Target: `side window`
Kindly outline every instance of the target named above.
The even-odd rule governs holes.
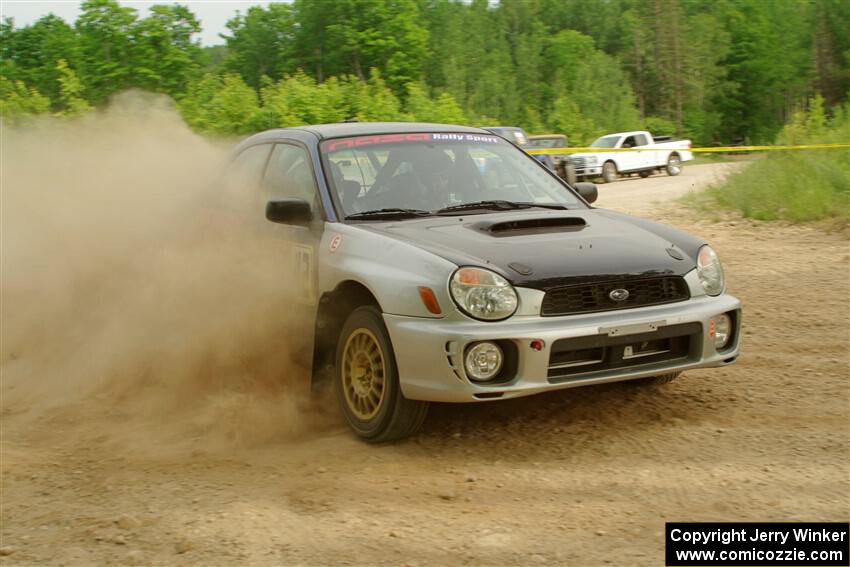
[[[223,177],[222,192],[222,205],[234,211],[238,210],[243,212],[254,209],[257,204],[259,186],[272,146],[268,144],[259,144],[247,148],[232,159],[227,168]]]
[[[287,144],[276,144],[268,164],[263,182],[263,195],[266,200],[293,198],[301,199],[306,201],[315,207],[318,201],[317,188],[313,175],[311,161],[306,150],[298,146]]]
[[[628,136],[623,142],[621,146],[623,148],[629,148],[633,147],[637,145],[635,138],[635,136]]]
[[[345,181],[355,181],[362,187],[371,187],[375,180],[377,171],[375,166],[366,153],[360,150],[345,150],[336,152],[330,157],[331,171],[336,184]],[[388,156],[388,149],[371,151],[373,157],[381,168],[386,163]]]
[[[266,164],[271,148],[271,144],[262,144],[251,146],[243,151],[232,160],[228,173],[228,182],[231,184],[237,184],[251,188],[256,188],[262,177],[264,168]]]
[[[646,135],[644,134],[637,134],[639,135],[635,135],[635,145],[638,146],[644,146],[648,145],[648,140]]]

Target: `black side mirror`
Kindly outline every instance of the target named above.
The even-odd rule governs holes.
[[[596,201],[598,197],[598,191],[596,185],[592,183],[588,182],[579,182],[574,185],[575,190],[589,203],[592,203]]]
[[[305,226],[309,224],[313,216],[309,203],[300,199],[282,199],[284,200],[269,201],[266,206],[265,213],[266,219],[272,222],[284,224]]]

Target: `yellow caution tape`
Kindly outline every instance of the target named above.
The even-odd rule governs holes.
[[[832,144],[783,145],[738,146],[724,147],[684,148],[671,148],[641,147],[624,149],[608,148],[575,147],[565,148],[530,149],[525,151],[530,154],[537,155],[562,155],[576,153],[634,152],[649,151],[662,151],[671,150],[689,151],[695,153],[749,152],[755,152],[779,150],[792,150],[838,148],[850,148],[850,143],[836,143]]]

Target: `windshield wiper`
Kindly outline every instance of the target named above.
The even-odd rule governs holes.
[[[438,210],[437,214],[449,213],[461,211],[478,210],[515,210],[532,208],[534,207],[563,210],[569,208],[564,205],[558,204],[542,204],[530,202],[515,202],[504,200],[483,200],[485,201],[472,202],[449,206]]]
[[[352,220],[387,217],[406,218],[412,217],[429,216],[433,214],[432,212],[420,209],[400,208],[384,208],[374,210],[366,211],[350,214],[345,217],[346,220]]]

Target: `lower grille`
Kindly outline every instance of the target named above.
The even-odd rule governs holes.
[[[619,370],[628,370],[635,367],[654,365],[661,367],[666,363],[674,361],[678,362],[691,358],[699,359],[702,342],[702,327],[698,322],[663,327],[654,332],[623,336],[596,335],[555,341],[552,346],[548,370],[549,382],[554,383],[591,377],[597,373]]]
[[[552,289],[547,292],[542,303],[541,316],[557,316],[570,314],[595,312],[664,304],[687,300],[690,296],[687,285],[683,278],[676,276],[622,281],[613,281],[566,286]],[[624,290],[628,291],[627,298],[617,301],[610,297],[613,290]]]

